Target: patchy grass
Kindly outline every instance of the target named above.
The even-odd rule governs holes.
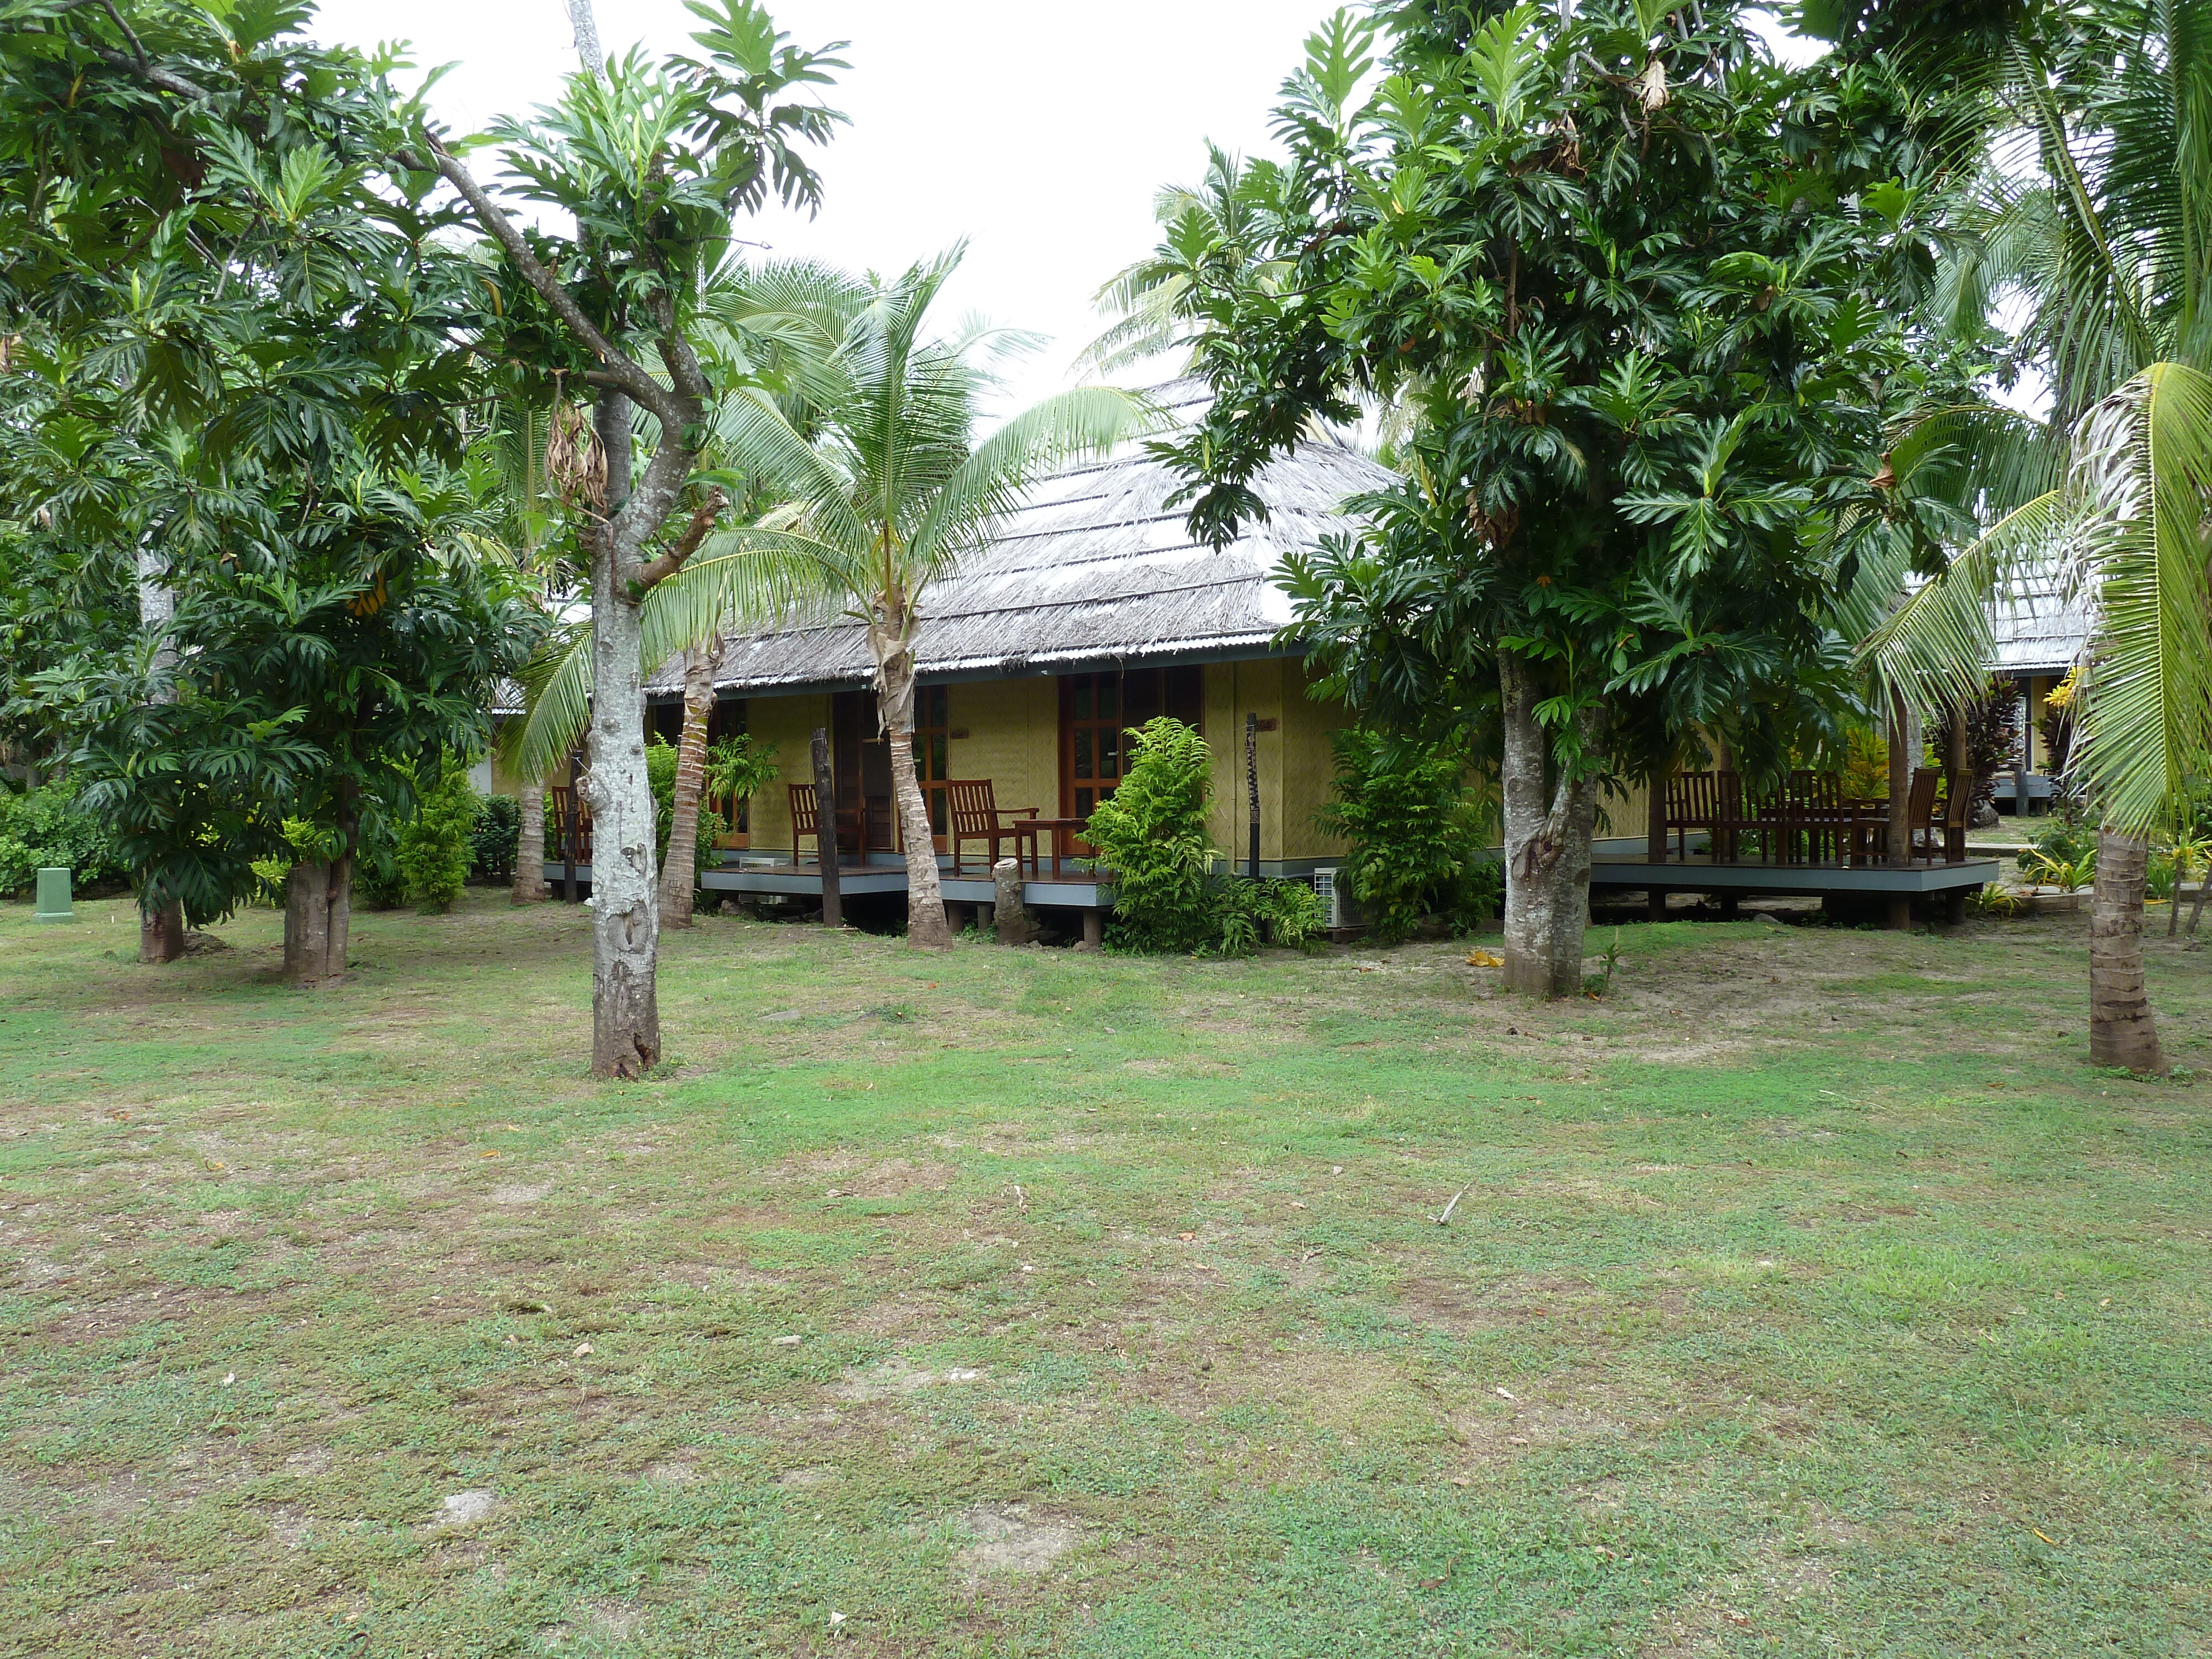
[[[928,959],[890,941],[709,917],[666,950],[665,1074],[635,1086],[588,1083],[586,918],[472,896],[453,917],[364,916],[350,984],[302,995],[274,983],[278,918],[257,912],[222,930],[234,949],[142,969],[127,913],[95,902],[73,929],[0,912],[0,1622],[13,1651],[48,1655],[643,1655],[2200,1654],[2208,1650],[2206,1323],[2212,1309],[2212,1089],[2112,1079],[2084,1061],[2085,938],[2080,918],[1978,925],[1951,939],[1747,925],[1627,927],[1613,999],[1540,1008],[1509,1001],[1444,945],[1222,964],[963,946]],[[2153,989],[2179,1059],[2211,1070],[2212,959],[2153,942]]]

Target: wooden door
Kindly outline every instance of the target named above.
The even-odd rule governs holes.
[[[834,772],[839,805],[848,810],[857,803],[862,809],[866,851],[896,851],[888,748],[879,735],[877,701],[872,690],[839,692],[833,696]]]
[[[947,687],[938,685],[916,688],[913,746],[916,772],[931,825],[934,848],[940,853],[949,850],[949,808],[945,785],[949,778],[949,699]]]

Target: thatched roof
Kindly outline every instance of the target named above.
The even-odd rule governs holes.
[[[1183,481],[1136,443],[1103,460],[1068,468],[1038,483],[992,541],[927,595],[916,642],[921,678],[938,681],[1074,671],[1085,666],[1162,665],[1271,654],[1273,638],[1289,619],[1286,599],[1270,580],[1284,554],[1312,550],[1325,534],[1351,526],[1338,509],[1347,495],[1391,487],[1395,476],[1346,444],[1317,439],[1268,466],[1255,485],[1270,516],[1219,551],[1193,541],[1184,526],[1185,505],[1168,505]],[[728,636],[716,681],[720,689],[757,694],[865,685],[873,671],[860,624],[844,620]],[[1153,394],[1181,420],[1190,419],[1209,396],[1203,382],[1185,380]],[[672,662],[647,681],[649,693],[679,690],[681,665]]]
[[[2055,563],[2030,564],[2017,570],[1990,610],[1996,644],[1989,668],[2003,674],[2064,674],[2086,653],[2094,620],[2093,605],[2084,597],[2068,598]]]

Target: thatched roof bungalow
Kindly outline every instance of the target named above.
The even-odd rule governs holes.
[[[1332,771],[1328,734],[1344,718],[1336,704],[1312,701],[1300,652],[1277,642],[1290,612],[1272,577],[1283,557],[1351,526],[1340,512],[1346,497],[1395,483],[1389,471],[1342,441],[1320,437],[1270,466],[1256,483],[1270,518],[1221,550],[1193,542],[1175,496],[1182,480],[1139,444],[1045,478],[959,573],[929,592],[918,640],[917,751],[938,824],[945,828],[944,786],[950,781],[989,779],[1000,806],[1079,819],[1113,789],[1126,756],[1122,729],[1164,713],[1196,725],[1215,750],[1216,844],[1244,855],[1249,798],[1243,751],[1247,715],[1255,716],[1263,873],[1303,874],[1341,850],[1313,825]],[[788,782],[807,780],[811,731],[831,732],[840,802],[864,804],[867,851],[895,851],[888,755],[876,729],[870,659],[860,623],[843,619],[732,635],[723,641],[716,678],[720,729],[748,731],[774,744]],[[789,854],[793,843],[787,790],[757,796],[738,842],[748,854]],[[680,664],[669,663],[647,685],[671,737],[680,698]],[[1166,387],[1162,401],[1188,416],[1206,396],[1200,383]]]

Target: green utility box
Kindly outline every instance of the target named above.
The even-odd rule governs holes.
[[[71,871],[65,867],[41,867],[37,873],[37,906],[33,919],[38,922],[54,923],[70,923],[77,921],[73,910],[71,890]]]

